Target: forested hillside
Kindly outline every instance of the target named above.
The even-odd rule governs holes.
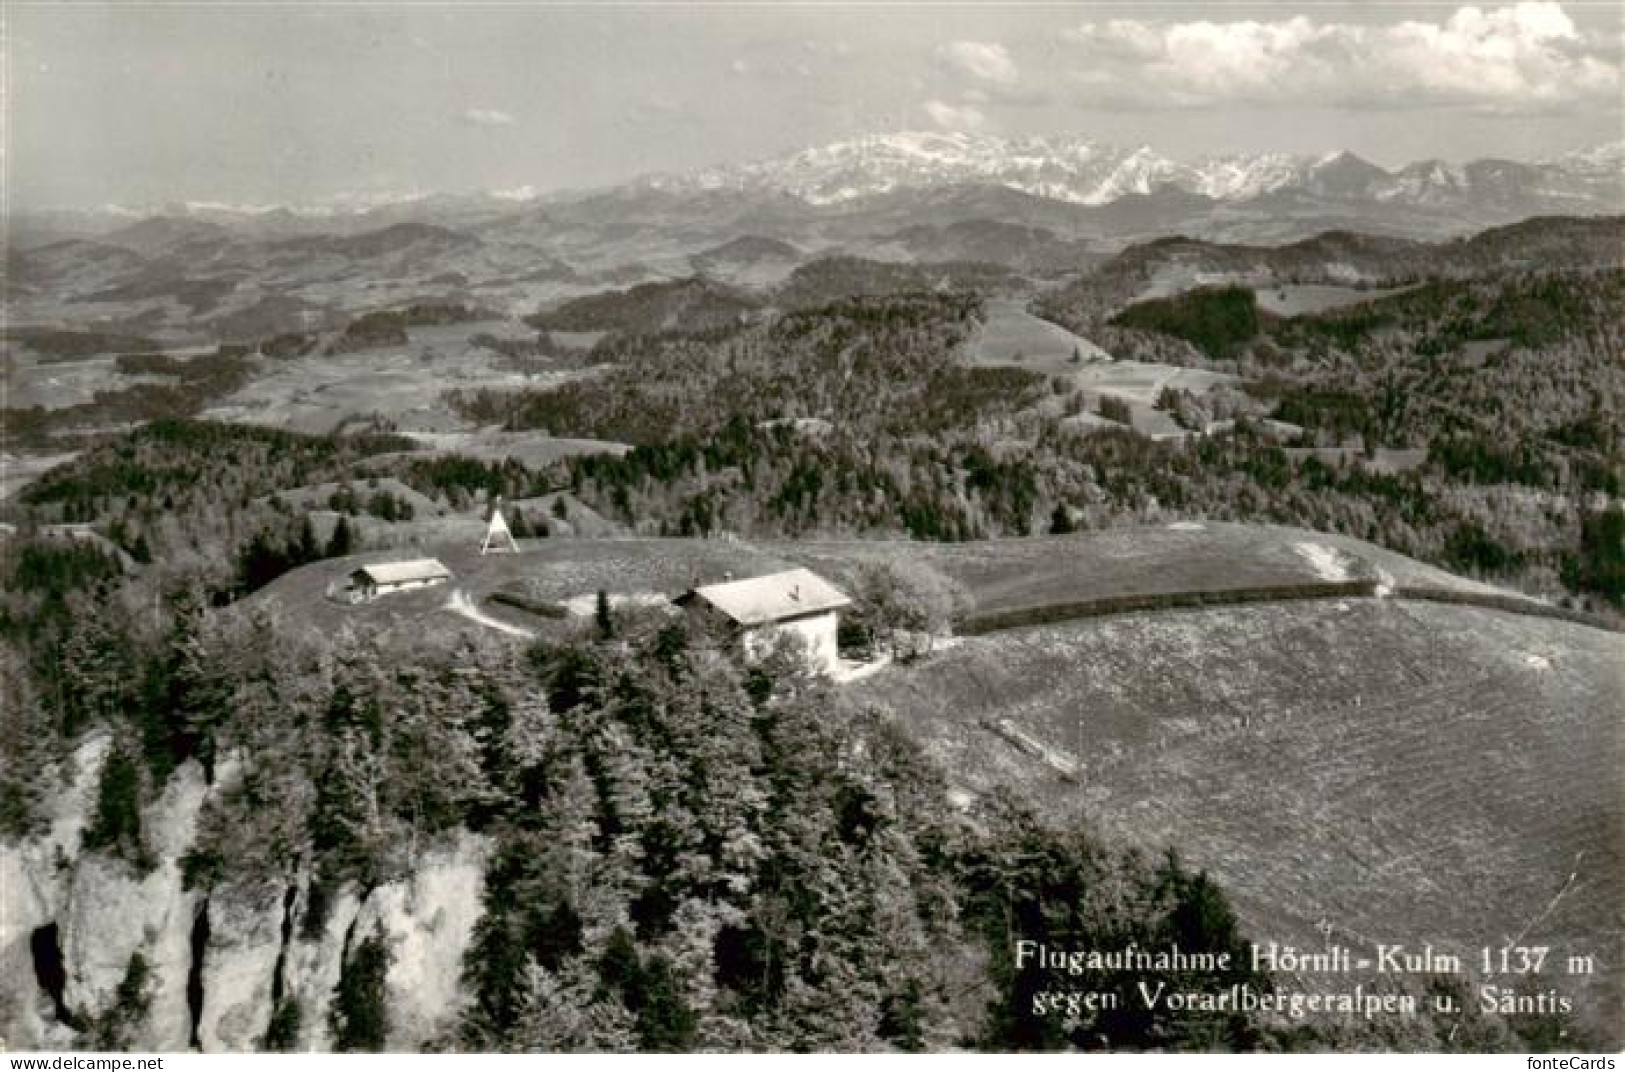
[[[539,394],[457,394],[452,401],[472,417],[563,435],[615,438],[639,445],[625,457],[572,459],[565,478],[600,511],[655,531],[695,535],[720,530],[760,534],[905,532],[924,539],[961,539],[1180,517],[1270,521],[1350,533],[1441,565],[1548,594],[1620,606],[1618,554],[1599,534],[1615,521],[1624,462],[1615,428],[1625,410],[1625,369],[1619,361],[1625,272],[1515,273],[1439,284],[1321,314],[1279,319],[1259,312],[1245,287],[1130,307],[1112,338],[1121,357],[1148,349],[1155,358],[1237,371],[1252,401],[1226,405],[1244,415],[1233,430],[1178,444],[1107,429],[1078,434],[1064,419],[1082,405],[1070,383],[1017,367],[967,368],[955,358],[981,307],[971,295],[920,295],[857,299],[706,337],[639,336],[599,348],[616,366],[607,376]],[[1219,416],[1212,399],[1169,390],[1158,402],[1182,424],[1200,429]],[[1387,450],[1421,450],[1421,464],[1397,468],[1370,462]],[[1285,440],[1245,417],[1250,411],[1301,429]]]
[[[254,1048],[372,1050],[404,1037],[437,1049],[518,1050],[1265,1049],[1396,1045],[1388,1026],[1333,1017],[1280,1026],[1245,1012],[1199,1015],[1143,1005],[1136,985],[1271,992],[1276,982],[1251,968],[1244,938],[1222,891],[1160,847],[1108,847],[1074,816],[1036,816],[1010,794],[953,804],[945,777],[890,717],[852,702],[785,661],[745,667],[694,624],[615,613],[570,641],[523,648],[467,637],[417,638],[407,653],[352,635],[316,639],[260,611],[212,610],[181,599],[163,637],[141,640],[136,607],[89,635],[56,690],[34,696],[18,672],[7,683],[30,702],[10,709],[3,796],[8,839],[35,833],[51,807],[52,771],[85,740],[106,739],[78,864],[126,881],[176,882],[204,928],[193,932],[194,1037],[224,1003],[259,1025],[243,1041]],[[356,919],[356,903],[410,880],[424,856],[474,837],[489,862],[452,1003],[427,1028],[391,1001],[394,958],[421,952]],[[63,1005],[59,1018],[101,1049],[140,1046],[167,1031],[154,1014],[179,977],[136,951],[109,1005]],[[1012,960],[1017,936],[1056,948],[1230,953],[1229,968],[1079,974]],[[1415,1049],[1517,1048],[1555,1038],[1565,1020],[1470,1015],[1447,1022],[1408,1020],[1397,1043]],[[239,933],[256,917],[279,921],[281,945],[255,1000],[205,958],[211,921]],[[49,597],[111,579],[92,559],[27,564],[27,585]],[[163,804],[200,769],[205,786],[190,843],[174,848]],[[337,911],[344,944],[327,989],[299,966],[329,941]],[[1117,1009],[1067,1012],[1049,996],[1085,988],[1119,996]]]

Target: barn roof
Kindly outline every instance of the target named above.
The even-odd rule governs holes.
[[[842,608],[852,604],[847,596],[821,577],[804,567],[739,581],[696,587],[689,596],[705,601],[739,624],[747,626],[760,625]]]
[[[410,560],[369,564],[354,570],[351,576],[363,576],[377,584],[392,584],[450,578],[452,573],[436,558]]]

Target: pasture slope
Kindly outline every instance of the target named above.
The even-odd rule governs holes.
[[[839,575],[855,561],[905,559],[940,573],[962,592],[967,602],[961,625],[1004,627],[1025,616],[1052,617],[1057,609],[1075,608],[1082,616],[1101,612],[1120,599],[1164,600],[1174,606],[1185,596],[1209,596],[1212,603],[1243,601],[1259,592],[1276,591],[1286,598],[1314,594],[1327,584],[1382,595],[1398,592],[1442,592],[1513,603],[1532,613],[1555,613],[1556,608],[1496,587],[1463,578],[1352,537],[1281,526],[1185,521],[1159,526],[1124,527],[1065,536],[956,543],[913,543],[862,541],[810,541],[793,545],[796,556]]]
[[[1079,814],[1109,838],[1143,846],[1169,845],[1223,881],[1253,937],[1318,950],[1329,940],[1370,956],[1378,943],[1457,954],[1471,969],[1481,948],[1513,942],[1552,946],[1555,964],[1572,954],[1595,957],[1594,975],[1550,973],[1527,988],[1553,986],[1575,998],[1575,1018],[1606,1041],[1620,1042],[1625,889],[1625,634],[1553,617],[1554,607],[1455,576],[1351,538],[1294,529],[1210,523],[1185,523],[1048,538],[948,545],[830,539],[796,544],[626,539],[529,541],[523,554],[480,557],[473,546],[430,547],[457,575],[451,586],[348,608],[321,597],[355,562],[397,556],[379,552],[311,565],[280,579],[255,598],[309,629],[378,629],[410,644],[471,630],[509,636],[460,614],[450,600],[528,633],[573,626],[489,600],[498,591],[556,605],[603,589],[624,596],[677,593],[693,583],[805,564],[847,584],[864,562],[908,561],[939,576],[962,596],[961,635],[918,663],[884,668],[844,688],[851,699],[888,709],[955,778],[955,795],[1013,788],[1058,818]],[[1254,593],[1280,590],[1287,599],[1247,603]],[[1354,976],[1300,983],[1351,988]],[[1492,607],[1436,602],[1440,598],[1491,601]],[[1215,605],[1180,609],[1193,592]],[[1400,984],[1390,977],[1365,981],[1380,990]]]
[[[201,417],[320,434],[382,417],[407,434],[422,433],[429,445],[444,446],[434,436],[468,431],[467,422],[445,402],[446,391],[510,390],[552,387],[596,373],[573,360],[536,359],[518,362],[473,341],[483,335],[516,336],[514,322],[490,320],[409,328],[406,343],[333,353],[323,349],[306,355],[268,363],[266,369],[231,394],[213,402]]]
[[[1114,398],[1128,405],[1134,429],[1154,438],[1183,438],[1191,434],[1154,406],[1164,388],[1182,389],[1200,395],[1237,379],[1228,374],[1178,366],[1117,359],[1091,341],[1030,313],[1019,300],[989,299],[982,324],[962,348],[961,360],[971,367],[1012,367],[1065,380],[1090,406],[1084,420],[1073,419],[1075,424],[1096,424],[1101,422],[1087,419],[1103,395]]]
[[[1551,972],[1528,989],[1554,986],[1573,996],[1576,1019],[1617,1046],[1621,1040],[1625,885],[1625,637],[1596,628],[1482,609],[1389,599],[1348,599],[1119,615],[966,637],[919,665],[888,668],[850,688],[854,696],[892,711],[971,794],[1010,786],[1056,816],[1081,815],[1109,838],[1141,846],[1174,845],[1188,863],[1210,870],[1232,894],[1251,937],[1319,950],[1330,940],[1370,957],[1379,943],[1451,952],[1476,966],[1481,948],[1512,943],[1551,946],[1556,963],[1575,953],[1596,958],[1592,976]],[[1359,976],[1299,982],[1351,987]],[[1393,978],[1364,980],[1385,990]]]
[[[1110,361],[1112,356],[1092,342],[1067,330],[1059,325],[1032,315],[1021,300],[989,298],[980,326],[964,346],[964,359],[968,364],[991,366],[1013,365],[1044,373],[1061,374],[1077,370],[1072,358],[1077,357],[1078,363]]]

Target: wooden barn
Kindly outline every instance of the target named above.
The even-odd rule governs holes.
[[[838,668],[838,612],[852,603],[847,596],[814,572],[802,568],[746,579],[696,587],[677,600],[680,605],[739,633],[747,657],[758,657],[784,636],[793,636],[805,646],[810,663],[825,673]]]
[[[355,603],[370,601],[382,595],[432,586],[444,583],[453,575],[438,559],[424,558],[411,560],[370,564],[356,568],[349,575],[347,591],[350,602]]]

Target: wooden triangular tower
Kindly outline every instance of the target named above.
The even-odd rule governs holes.
[[[502,513],[499,498],[493,508],[481,549],[481,555],[494,552],[503,553],[510,552],[517,553],[519,549]]]

